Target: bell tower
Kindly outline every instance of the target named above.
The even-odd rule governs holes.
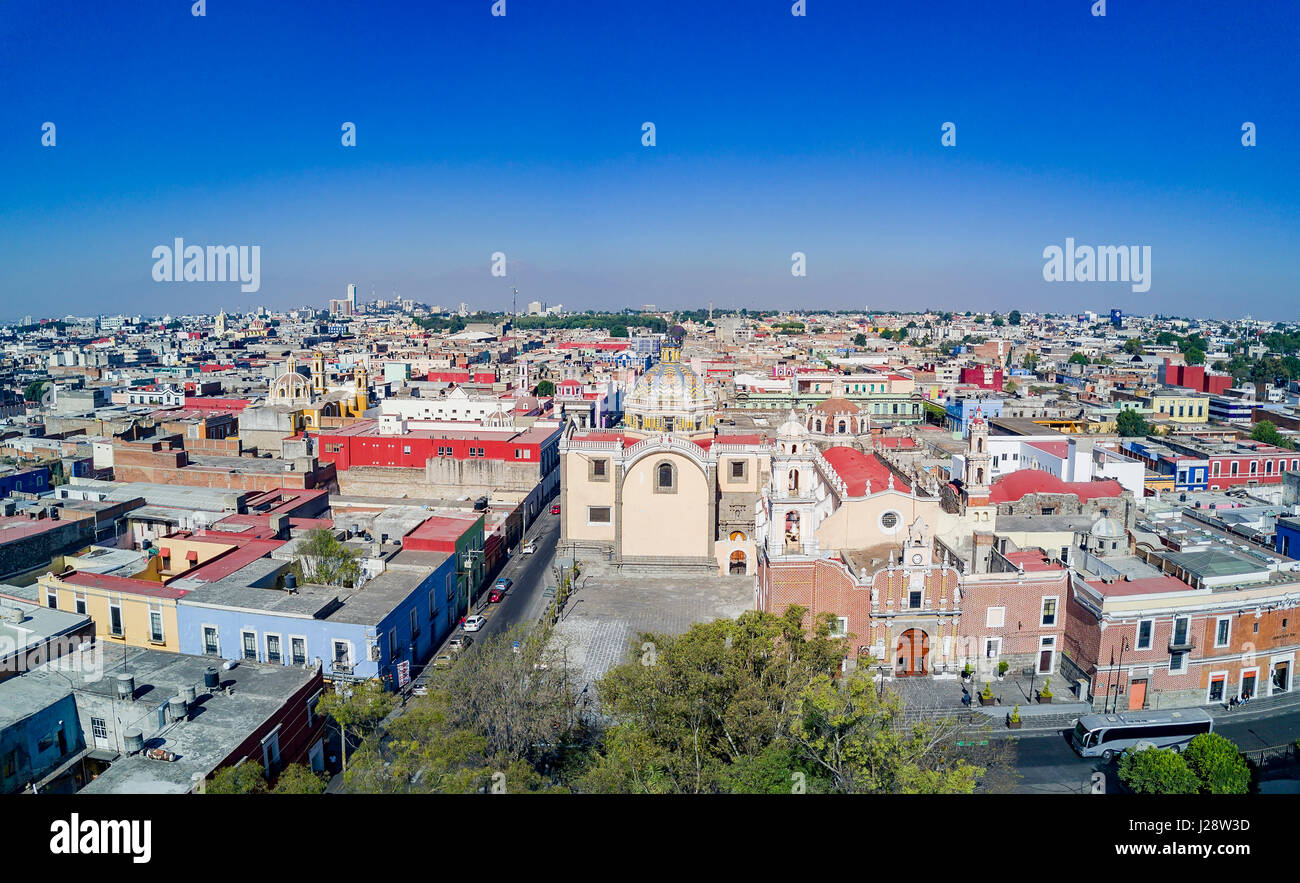
[[[310,374],[311,372],[311,387],[313,395],[324,395],[326,391],[325,362],[323,352],[317,350],[312,353]]]
[[[982,413],[982,408],[978,407],[970,422],[964,481],[967,497],[987,497],[992,480],[991,471],[991,456],[988,446],[988,425]]]

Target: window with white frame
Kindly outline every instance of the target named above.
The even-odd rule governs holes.
[[[986,613],[986,627],[995,628],[1003,627],[1005,623],[1005,607],[989,607]]]
[[[1137,627],[1137,632],[1135,645],[1135,649],[1140,650],[1146,650],[1151,648],[1153,638],[1154,620],[1140,620]]]
[[[1052,596],[1042,598],[1041,621],[1041,625],[1045,627],[1055,626],[1057,621],[1057,605],[1059,600],[1059,596]]]
[[[1170,654],[1169,670],[1171,674],[1180,674],[1186,671],[1187,658],[1188,653],[1180,651],[1175,651]]]
[[[262,740],[263,758],[263,764],[268,778],[273,778],[279,770],[280,764],[279,725],[274,731]]]
[[[204,653],[208,655],[220,655],[219,631],[218,627],[209,625],[203,626],[204,646]]]
[[[256,631],[241,630],[242,650],[242,655],[243,659],[251,661],[256,661],[258,657],[257,648]]]
[[[1002,639],[998,637],[996,638],[987,638],[985,641],[985,657],[989,659],[994,659],[1000,656],[1001,651]]]
[[[829,637],[834,638],[842,638],[848,635],[849,622],[847,617],[836,617],[832,625]]]
[[[1231,624],[1231,617],[1219,617],[1216,621],[1215,641],[1214,646],[1217,648],[1227,647],[1230,642]]]
[[[161,609],[151,609],[149,613],[150,625],[150,639],[152,643],[165,643],[165,636]]]
[[[292,664],[297,665],[305,665],[307,658],[305,637],[299,636],[291,636],[290,641],[290,656]]]
[[[281,664],[283,659],[282,654],[281,635],[271,634],[265,635],[266,651],[266,662],[273,664]]]

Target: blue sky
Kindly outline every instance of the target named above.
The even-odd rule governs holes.
[[[807,0],[807,17],[790,16],[791,0],[508,0],[505,18],[490,15],[491,0],[264,2],[208,0],[206,18],[190,15],[191,0],[137,0],[131,4],[6,0],[0,29],[0,317],[324,304],[355,281],[362,293],[501,310],[517,285],[521,297],[585,309],[656,303],[661,306],[999,309],[1096,310],[1293,319],[1300,286],[1300,101],[1300,13],[1293,2],[1108,0],[1106,18],[1092,17],[1090,0],[932,0],[897,4]],[[261,292],[245,295],[235,283],[154,283],[151,250],[180,236],[193,245],[261,245]],[[1152,246],[1152,287],[1143,295],[1122,283],[1045,283],[1042,250],[1070,236],[1080,244]],[[489,274],[494,251],[507,254],[508,279]],[[1241,146],[1242,122],[1258,126],[1258,147]],[[342,122],[357,124],[357,147],[340,145]],[[807,254],[807,277],[791,276],[791,253]],[[641,146],[642,122],[657,124],[657,147]],[[57,146],[41,146],[43,122],[57,124]],[[955,122],[957,146],[941,147],[940,127]]]

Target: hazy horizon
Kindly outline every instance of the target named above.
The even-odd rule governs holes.
[[[7,122],[0,145],[0,296],[10,317],[208,312],[323,305],[356,282],[359,295],[498,311],[537,300],[575,311],[655,304],[662,309],[915,309],[1125,313],[1294,319],[1300,190],[1292,146],[1300,141],[1296,11],[1267,4],[1182,3],[1175,14],[1111,2],[1106,18],[1091,17],[1088,3],[975,5],[954,1],[866,8],[832,0],[810,1],[807,17],[791,17],[789,1],[737,11],[735,3],[670,0],[642,10],[567,0],[510,3],[503,19],[478,0],[436,9],[334,0],[301,8],[228,0],[193,18],[189,4],[151,0],[123,9],[16,0],[0,22],[0,107]],[[179,237],[192,244],[261,246],[261,290],[248,295],[233,283],[156,283],[151,249]],[[1152,288],[1141,295],[1125,283],[1045,283],[1043,249],[1069,239],[1088,245],[1151,246]],[[807,254],[807,277],[790,275],[794,251]],[[506,253],[507,277],[490,275],[492,253]],[[1257,126],[1258,147],[1241,146],[1241,125]],[[642,122],[655,122],[657,146],[642,147]],[[356,123],[356,147],[341,146],[342,123]],[[941,125],[956,123],[956,147],[941,146]],[[44,122],[57,124],[57,146],[41,146]]]

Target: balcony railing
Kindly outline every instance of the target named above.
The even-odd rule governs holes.
[[[1170,638],[1169,647],[1170,652],[1187,652],[1195,648],[1195,641],[1191,635],[1187,635],[1180,638],[1176,635]]]
[[[349,675],[353,674],[354,668],[353,664],[349,661],[336,661],[333,662],[332,669],[334,673],[338,674]]]

